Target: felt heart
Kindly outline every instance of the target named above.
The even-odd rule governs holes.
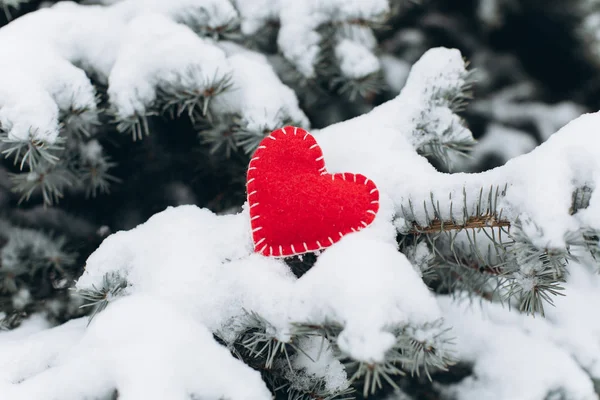
[[[273,132],[262,140],[249,163],[247,178],[247,193],[251,222],[254,250],[262,255],[279,257],[312,252],[328,247],[340,240],[344,235],[363,229],[373,221],[379,209],[379,193],[375,184],[365,176],[348,172],[330,174],[326,172],[323,153],[313,136],[301,128],[287,126]]]

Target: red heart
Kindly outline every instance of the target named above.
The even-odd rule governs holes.
[[[313,136],[301,128],[287,126],[273,132],[262,140],[249,163],[247,178],[247,194],[255,251],[266,256],[287,256],[316,251],[330,246],[338,241],[346,234],[357,231],[369,225],[374,219],[379,208],[379,193],[375,184],[363,175],[350,173],[328,174],[326,170],[322,151]]]

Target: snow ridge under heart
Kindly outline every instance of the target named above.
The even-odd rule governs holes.
[[[280,257],[316,251],[330,246],[338,241],[345,235],[362,229],[372,223],[379,209],[379,193],[375,183],[363,175],[346,172],[331,174],[327,173],[322,151],[312,135],[301,128],[286,126],[273,132],[261,141],[249,164],[247,176],[247,193],[254,246],[255,251],[263,255]]]

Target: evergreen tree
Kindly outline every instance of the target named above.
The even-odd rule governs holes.
[[[0,173],[0,330],[0,393],[3,399],[43,400],[122,399],[348,399],[352,398],[421,399],[595,399],[600,391],[600,320],[594,317],[600,285],[598,274],[600,203],[595,191],[600,170],[599,114],[583,114],[597,108],[598,6],[595,1],[480,1],[116,0],[59,3],[16,0],[0,0],[6,23],[0,30],[0,146],[4,158]],[[322,149],[328,173],[363,173],[379,187],[379,209],[373,223],[321,250],[284,258],[259,255],[253,243],[245,176],[253,153],[270,132],[288,126],[310,130]],[[565,65],[555,65],[556,48],[565,55]],[[557,41],[542,37],[549,31]]]

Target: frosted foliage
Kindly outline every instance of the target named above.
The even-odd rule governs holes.
[[[211,111],[222,113],[235,113],[242,116],[244,128],[253,132],[272,131],[292,120],[296,126],[308,128],[309,124],[308,118],[299,107],[298,100],[294,91],[281,82],[265,57],[261,54],[237,48],[229,44],[226,48],[229,54],[228,62],[232,71],[233,87],[215,98],[211,105]]]
[[[215,333],[230,344],[250,325],[247,312],[257,314],[268,323],[268,335],[284,342],[291,339],[294,324],[334,323],[341,328],[335,344],[342,355],[361,362],[381,362],[396,343],[394,332],[405,328],[417,341],[433,342],[432,333],[419,327],[445,319],[457,338],[457,358],[474,364],[476,379],[468,378],[447,389],[462,399],[489,399],[540,398],[558,387],[577,399],[593,398],[593,384],[582,368],[599,374],[600,349],[581,345],[599,342],[597,321],[573,313],[578,308],[591,315],[597,307],[600,278],[587,269],[592,262],[583,255],[570,264],[566,298],[556,300],[556,309],[548,311],[548,320],[532,319],[491,304],[478,311],[433,295],[409,260],[397,250],[396,229],[409,200],[419,205],[436,198],[441,218],[450,217],[450,193],[456,200],[466,191],[466,208],[475,209],[480,188],[508,184],[506,195],[500,200],[506,219],[525,221],[523,231],[539,247],[563,247],[566,233],[585,227],[600,229],[600,196],[594,191],[588,208],[570,215],[572,189],[585,183],[596,188],[600,169],[599,114],[587,114],[566,125],[541,146],[493,170],[477,174],[440,174],[417,150],[419,146],[455,135],[470,139],[470,133],[451,111],[453,99],[460,94],[467,76],[460,52],[440,47],[429,51],[413,67],[402,92],[394,99],[357,118],[313,132],[323,150],[328,172],[357,171],[374,180],[380,190],[380,209],[374,223],[324,250],[308,273],[297,279],[282,260],[253,254],[248,210],[222,217],[192,205],[166,209],[134,229],[111,234],[89,258],[76,287],[80,292],[104,286],[106,280],[126,282],[126,286],[87,327],[87,320],[75,320],[58,327],[12,337],[8,343],[0,333],[0,391],[12,399],[76,399],[110,395],[116,387],[124,400],[146,398],[159,393],[160,398],[185,399],[191,394],[200,398],[271,399],[259,373],[237,360],[212,338]],[[253,79],[273,77],[259,57],[227,48],[224,52],[242,97]],[[306,379],[324,380],[330,388],[342,388],[348,383],[340,364],[325,361],[332,355],[325,350],[314,366],[300,356],[291,361]],[[344,2],[356,12],[374,12],[379,2]],[[315,2],[292,2],[286,9],[317,7]],[[426,223],[424,211],[415,207],[415,220]],[[308,353],[313,355],[315,343],[302,342]],[[240,103],[230,98],[230,107],[241,107]],[[424,261],[421,248],[414,258]],[[575,321],[584,321],[584,328],[576,327]],[[482,310],[493,317],[485,320]],[[346,9],[336,2],[338,11]]]
[[[360,44],[347,39],[344,39],[338,43],[335,49],[336,56],[340,62],[340,68],[344,76],[353,79],[359,79],[377,72],[380,68],[380,64],[378,58],[369,51],[371,50]]]
[[[600,204],[599,196],[592,195],[592,205],[573,216],[569,212],[573,190],[586,183],[596,186],[597,171],[600,167],[600,140],[595,133],[600,114],[586,114],[566,125],[535,150],[512,160],[502,167],[476,174],[442,174],[413,150],[423,139],[419,135],[423,132],[416,127],[432,124],[440,129],[456,121],[455,116],[449,113],[448,97],[464,84],[464,66],[459,51],[444,49],[431,49],[414,66],[404,88],[398,97],[378,107],[368,114],[323,129],[315,135],[322,148],[330,170],[345,171],[349,165],[373,178],[381,190],[388,194],[393,201],[397,212],[409,209],[409,199],[414,204],[431,203],[431,195],[439,205],[440,217],[450,220],[451,198],[462,202],[465,190],[467,207],[471,212],[475,210],[480,189],[486,199],[490,187],[508,185],[506,196],[500,199],[498,207],[503,209],[503,216],[511,220],[518,218],[531,220],[531,239],[539,248],[565,248],[564,235],[587,226],[595,228],[600,227],[597,208]],[[424,207],[415,207],[415,219],[423,225],[427,225]],[[469,130],[461,128],[450,130],[450,134],[466,137]],[[378,140],[374,141],[363,132],[377,132]],[[433,141],[440,131],[425,130]]]
[[[73,399],[105,393],[117,386],[121,395],[136,399],[151,393],[160,393],[169,398],[181,398],[184,392],[212,398],[222,395],[233,399],[268,398],[258,374],[230,356],[227,351],[216,344],[209,332],[217,333],[226,340],[235,340],[235,332],[242,330],[246,311],[258,313],[273,326],[273,336],[288,341],[291,322],[313,322],[328,317],[344,326],[339,342],[342,351],[365,360],[380,360],[395,338],[387,328],[436,320],[440,315],[435,300],[402,254],[397,252],[393,243],[394,229],[388,221],[380,220],[362,231],[344,238],[320,257],[316,266],[298,281],[282,261],[253,254],[247,212],[235,215],[219,216],[193,206],[179,206],[157,214],[135,229],[112,234],[87,260],[85,272],[76,284],[78,289],[101,287],[105,276],[118,276],[128,282],[122,294],[125,298],[115,300],[85,329],[85,321],[75,321],[57,328],[39,333],[36,340],[50,340],[54,347],[34,359],[47,361],[34,367],[27,364],[28,356],[14,349],[15,365],[36,369],[26,375],[7,366],[6,390],[17,398],[40,395],[40,399],[52,399],[57,390],[64,390],[64,380],[77,378],[78,385],[70,385],[64,399]],[[332,360],[330,351],[324,351],[315,365],[297,357],[293,363],[310,379],[324,379],[329,388],[343,388],[348,382],[342,365]],[[212,368],[205,381],[191,378],[208,365]],[[314,343],[303,343],[309,354],[315,353]],[[159,352],[144,352],[149,346],[161,348]],[[7,384],[31,377],[25,383],[14,385]],[[369,252],[379,255],[374,266]],[[36,391],[45,386],[45,398]],[[24,338],[23,347],[34,339]],[[91,367],[84,369],[82,363],[92,363]],[[158,314],[162,322],[155,326]]]
[[[178,89],[194,90],[202,93],[213,83],[223,79],[229,74],[231,69],[226,60],[225,53],[209,41],[198,38],[193,32],[184,26],[173,22],[159,15],[140,16],[132,22],[125,34],[121,48],[109,79],[109,93],[111,102],[122,118],[137,114],[144,115],[148,106],[153,104],[157,96],[156,91],[157,87],[173,88],[173,93]]]
[[[9,342],[0,342],[3,347],[0,351],[18,362],[24,356],[37,355],[36,361],[40,363],[35,370],[26,370],[0,383],[4,396],[11,399],[53,399],[76,400],[108,395],[115,388],[119,387],[119,398],[134,400],[145,398],[187,399],[191,395],[201,398],[270,399],[270,394],[259,374],[231,356],[228,350],[215,342],[211,333],[183,312],[161,301],[141,295],[120,299],[86,329],[86,320],[76,320],[59,327],[27,337],[29,348]],[[34,375],[19,385],[8,384],[29,376]],[[117,328],[126,324],[131,329],[123,330]],[[156,316],[160,314],[161,324],[156,323]]]
[[[111,106],[120,120],[155,112],[158,88],[175,96],[182,89],[200,94],[232,75],[232,67],[216,42],[198,36],[195,32],[210,36],[224,27],[239,23],[240,17],[231,2],[219,0],[124,0],[107,5],[82,5],[65,1],[26,15],[0,29],[0,44],[6,55],[0,63],[0,124],[10,140],[25,141],[32,139],[54,144],[59,134],[59,116],[61,110],[85,110],[96,113],[95,92],[84,70],[103,83],[107,83]],[[308,121],[298,106],[295,94],[280,82],[272,71],[266,72],[266,62],[248,73],[254,78],[266,78],[275,83],[270,91],[271,104],[266,110],[259,107],[241,110],[249,125],[262,125],[265,118],[272,123],[275,114],[280,114],[306,126]],[[248,87],[248,77],[241,76],[237,85],[241,87]],[[277,101],[281,101],[282,110],[274,110]],[[243,9],[252,15],[251,6]]]
[[[343,366],[333,353],[331,345],[327,339],[315,337],[302,338],[298,345],[303,350],[296,355],[292,361],[293,366],[296,370],[301,371],[308,376],[308,379],[299,379],[295,377],[297,385],[308,384],[301,389],[310,389],[310,380],[319,379],[324,379],[327,390],[334,392],[345,389],[348,385],[348,378],[345,370]]]
[[[232,0],[240,14],[241,20],[241,27],[243,34],[250,35],[257,33],[258,30],[268,23],[279,19],[280,5],[280,0],[256,0],[252,1],[242,0]]]
[[[598,276],[583,264],[570,264],[571,276],[566,286],[565,297],[557,298],[556,307],[551,309],[546,319],[534,318],[513,312],[500,304],[484,302],[472,302],[466,298],[456,300],[446,297],[439,298],[438,302],[448,323],[453,327],[453,333],[456,337],[456,353],[461,360],[474,364],[473,375],[445,389],[447,393],[460,400],[474,399],[505,400],[513,399],[534,400],[547,397],[554,391],[561,391],[567,399],[597,399],[591,377],[598,380],[600,349],[597,345],[599,332],[595,318],[589,318],[589,313],[598,307]]]
[[[299,1],[293,0],[280,0],[280,19],[281,27],[278,38],[278,44],[283,54],[305,77],[310,78],[315,77],[315,63],[317,62],[322,38],[318,31],[319,26],[328,23],[342,23],[357,20],[373,21],[382,18],[389,10],[389,5],[387,0],[364,1],[360,0],[330,0],[326,1],[316,0]],[[346,54],[341,58],[338,54],[338,58],[345,59],[349,58],[351,54]],[[366,50],[360,48],[361,53]],[[370,58],[375,58],[371,53]],[[351,70],[356,74],[357,70]]]

